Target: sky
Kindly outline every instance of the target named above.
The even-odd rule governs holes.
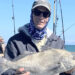
[[[62,10],[63,20],[65,35],[65,44],[70,44],[75,45],[75,0],[61,0],[61,4]],[[0,37],[1,35],[4,39],[6,44],[8,40],[11,36],[15,35],[14,34],[14,26],[12,18],[13,17],[12,6],[12,0],[0,0]],[[13,0],[14,6],[15,23],[15,29],[17,34],[18,32],[18,28],[22,26],[27,23],[29,23],[30,19],[31,10],[32,6],[32,4],[34,0]],[[60,9],[59,0],[57,0],[57,15],[58,17],[57,26],[56,30],[57,29],[56,33],[58,33],[55,35],[60,35],[62,32],[62,25],[61,16]],[[52,30],[53,30],[53,16],[54,6],[53,8],[54,4],[54,0],[49,0],[51,5],[51,15],[50,20],[48,26],[49,29]],[[62,36],[61,37],[62,39]]]

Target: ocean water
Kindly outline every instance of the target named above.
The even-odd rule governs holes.
[[[65,49],[71,52],[75,52],[75,45],[65,45]]]

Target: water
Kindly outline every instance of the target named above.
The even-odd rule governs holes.
[[[75,52],[75,45],[65,45],[65,49],[71,52]]]

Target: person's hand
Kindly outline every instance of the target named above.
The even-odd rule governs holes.
[[[22,68],[18,69],[15,75],[30,75],[30,72],[27,72],[23,69],[25,68]]]

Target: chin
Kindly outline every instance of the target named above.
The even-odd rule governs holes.
[[[37,27],[37,29],[41,30],[42,29],[44,28],[42,27]]]
[[[40,30],[44,28],[45,27],[41,24],[39,24],[35,27],[38,29],[40,29]]]

